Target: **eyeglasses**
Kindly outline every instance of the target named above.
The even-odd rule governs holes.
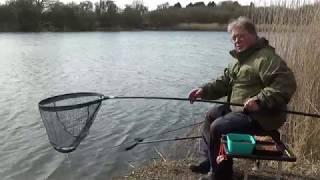
[[[242,41],[246,38],[249,33],[246,33],[242,34],[238,34],[234,35],[231,37],[231,41],[234,43],[238,41]]]

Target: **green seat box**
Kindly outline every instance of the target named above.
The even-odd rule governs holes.
[[[256,143],[254,137],[251,135],[247,134],[229,133],[225,136],[227,137],[227,142],[228,152],[232,154],[241,154],[243,155],[248,154],[252,154],[254,148]]]

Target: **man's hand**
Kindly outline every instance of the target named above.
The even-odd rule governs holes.
[[[201,88],[194,88],[196,89],[192,89],[189,94],[188,97],[191,104],[193,104],[193,103],[196,99],[201,97],[203,92],[203,89]]]
[[[249,98],[244,104],[244,110],[250,112],[258,111],[259,110],[259,106],[255,98]]]

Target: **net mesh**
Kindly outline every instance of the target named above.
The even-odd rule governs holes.
[[[48,137],[50,142],[56,150],[60,152],[67,153],[75,150],[82,140],[86,137],[100,107],[103,97],[103,95],[95,93],[76,93],[72,94],[66,94],[53,97],[43,100],[39,104],[39,108],[42,119],[47,132]]]

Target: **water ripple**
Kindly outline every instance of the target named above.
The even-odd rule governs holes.
[[[70,180],[79,179],[109,179],[113,176],[125,173],[130,169],[129,162],[138,165],[156,156],[152,147],[166,148],[173,143],[162,143],[155,145],[140,145],[128,152],[122,152],[120,147],[110,149],[109,147],[132,141],[136,137],[155,136],[149,139],[165,138],[183,134],[188,130],[183,130],[161,136],[157,135],[169,130],[201,119],[208,106],[195,103],[192,107],[186,102],[151,100],[112,100],[104,101],[88,136],[68,158],[54,150],[50,145],[38,111],[37,105],[40,100],[51,96],[65,93],[85,91],[102,93],[106,95],[125,96],[154,96],[185,97],[191,88],[196,87],[221,73],[224,66],[231,60],[226,53],[230,47],[226,33],[202,32],[95,32],[91,33],[0,33],[0,47],[7,50],[0,53],[0,81],[2,85],[0,103],[1,111],[0,138],[4,141],[0,141],[0,170],[1,178],[5,180],[31,180],[44,179],[53,180],[66,179]]]

